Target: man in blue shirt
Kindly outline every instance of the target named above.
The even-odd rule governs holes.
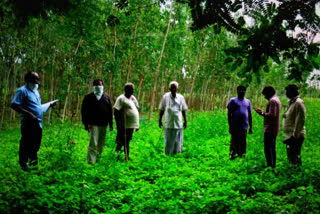
[[[252,109],[250,100],[245,98],[244,97],[247,89],[243,86],[237,86],[237,92],[238,96],[230,99],[227,106],[228,112],[229,133],[231,134],[230,153],[230,159],[233,159],[237,157],[242,157],[246,152],[246,138],[248,126],[249,126],[249,134],[252,134],[252,117],[251,113]]]
[[[40,147],[42,135],[42,123],[43,113],[47,112],[49,108],[55,105],[55,101],[54,103],[41,104],[41,100],[40,95],[38,90],[39,78],[38,73],[34,72],[28,72],[24,78],[26,84],[19,88],[18,89],[11,103],[11,108],[20,113],[21,113],[21,137],[19,151],[19,164],[25,172],[29,170],[27,163],[29,159],[29,165],[36,169],[38,161],[37,153]]]

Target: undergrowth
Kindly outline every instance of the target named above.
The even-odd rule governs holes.
[[[164,156],[163,130],[158,128],[156,118],[150,124],[142,118],[140,131],[134,133],[130,148],[130,162],[126,164],[123,154],[117,163],[115,149],[115,138],[116,130],[107,133],[106,147],[98,163],[89,166],[86,162],[88,135],[81,124],[68,122],[63,123],[45,124],[42,143],[39,153],[39,171],[24,172],[19,168],[18,153],[20,134],[19,126],[8,128],[0,132],[1,163],[0,168],[0,207],[1,213],[144,213],[320,213],[320,172],[319,167],[320,159],[318,127],[320,127],[319,117],[320,102],[316,100],[306,100],[307,114],[306,128],[307,134],[302,151],[302,167],[294,168],[288,164],[282,133],[277,139],[277,168],[273,171],[264,167],[266,163],[263,150],[263,119],[253,112],[253,134],[248,136],[247,153],[245,158],[229,160],[229,138],[226,111],[204,112],[188,112],[189,127],[184,131],[183,153],[172,156]]]

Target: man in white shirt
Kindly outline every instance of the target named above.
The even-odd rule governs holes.
[[[299,96],[298,87],[293,84],[286,86],[286,94],[289,99],[287,109],[283,117],[283,128],[284,136],[287,152],[288,159],[291,164],[302,165],[301,156],[301,150],[302,146],[305,136],[305,125],[304,127],[306,116],[306,109],[305,105],[303,101]]]
[[[117,144],[116,151],[120,152],[123,145],[125,150],[126,158],[127,162],[129,158],[129,144],[132,138],[134,128],[137,132],[139,129],[139,113],[138,109],[139,107],[137,99],[133,95],[134,89],[134,85],[131,83],[126,83],[124,89],[125,93],[119,96],[116,100],[114,107],[114,112],[117,128],[117,133],[116,142]],[[119,160],[119,155],[118,158]]]
[[[163,125],[162,120],[163,115],[165,115],[165,154],[167,155],[174,154],[182,152],[183,138],[183,133],[182,128],[186,129],[187,125],[186,111],[188,108],[183,95],[177,93],[178,88],[178,84],[176,81],[172,81],[169,85],[170,92],[164,94],[159,106],[160,111],[159,122],[159,126],[161,129]],[[182,123],[182,116],[184,120],[184,123]]]

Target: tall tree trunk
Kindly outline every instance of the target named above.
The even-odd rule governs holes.
[[[66,115],[67,108],[69,97],[71,86],[71,79],[73,78],[69,77],[69,81],[67,90],[67,94],[65,100],[64,108],[63,110],[62,121],[63,123]]]
[[[142,92],[143,91],[142,86],[144,79],[145,78],[141,75],[139,75],[139,85],[138,86],[139,90],[138,97],[138,101],[141,102],[140,100]]]
[[[5,68],[4,70],[5,74],[4,75],[5,79],[3,80],[5,81],[4,84],[4,89],[5,89],[3,93],[2,102],[1,120],[0,123],[0,130],[1,130],[3,122],[4,122],[4,118],[6,106],[6,102],[8,93],[9,86],[8,88],[9,82],[9,78],[10,74],[9,70],[7,73]]]
[[[207,108],[209,110],[214,110],[215,108],[216,103],[215,98],[215,72],[214,70],[211,74],[210,81],[209,97],[209,101],[206,103],[208,103]],[[210,108],[210,104],[212,104],[212,108]]]
[[[199,69],[201,64],[202,59],[201,50],[202,52],[201,48],[202,49],[201,47],[199,51],[198,49],[197,64],[194,76],[193,78],[191,87],[190,92],[190,99],[188,101],[188,105],[191,109],[192,105],[193,95],[195,84]]]
[[[65,100],[64,108],[62,118],[62,122],[64,122],[65,117],[67,113],[67,106],[69,101],[70,101],[69,97],[71,88],[72,76],[69,76],[69,80],[68,84],[67,93]],[[83,42],[82,37],[81,37],[74,52],[74,57],[76,56],[80,46],[81,46],[82,42]],[[72,70],[73,68],[73,64],[74,64],[72,61]],[[76,68],[79,70],[80,68],[81,67]]]
[[[174,2],[172,2],[170,8],[169,17],[168,21],[167,28],[163,42],[161,51],[156,71],[155,76],[154,84],[152,92],[152,97],[150,105],[149,119],[149,123],[150,121],[152,116],[152,112],[154,108],[155,99],[156,95],[157,85],[159,74],[161,63],[161,62],[167,39],[170,27],[171,18],[173,5]]]
[[[45,89],[44,91],[45,83],[45,71],[46,61],[44,56],[43,58],[42,64],[41,75],[41,79],[42,87],[40,89],[41,95],[43,98],[44,94]]]
[[[162,72],[162,76],[161,87],[161,95],[165,93],[165,85],[166,73],[169,73],[169,69],[168,67],[167,72]]]
[[[13,74],[12,83],[11,92],[10,94],[14,95],[16,88],[16,79],[17,73],[16,68],[16,64],[14,61],[13,66]],[[11,116],[10,114],[11,121],[14,121],[15,120],[15,116],[16,112],[13,110],[11,110]]]
[[[126,82],[129,82],[130,75],[132,68],[133,54],[134,56],[133,51],[135,48],[136,39],[136,35],[138,24],[137,22],[135,25],[134,33],[133,44],[131,48],[131,54],[130,59],[128,63],[128,70],[126,80]]]
[[[218,52],[220,45],[220,37],[218,37],[218,42],[216,42],[216,45],[214,57],[214,63],[211,74],[210,80],[209,99],[207,103],[208,103],[208,105],[207,109],[210,110],[214,110],[215,108],[216,103],[215,92],[215,76],[216,68],[217,64]],[[210,108],[210,103],[212,103],[212,108]]]
[[[51,70],[51,79],[49,80],[50,82],[50,88],[49,97],[50,101],[54,99],[54,78],[55,80],[54,75],[55,71],[54,67],[55,63],[55,52],[52,59]],[[50,123],[52,115],[52,110],[50,107],[48,114],[49,112],[48,117],[48,123]]]
[[[113,89],[112,85],[113,81],[113,76],[112,71],[110,71],[109,76],[109,86],[108,93],[110,97],[113,97]]]
[[[208,82],[207,77],[204,81],[204,85],[203,83],[202,88],[200,96],[201,100],[200,101],[200,109],[201,111],[205,110],[205,104],[206,104],[205,102],[207,98],[207,90]]]

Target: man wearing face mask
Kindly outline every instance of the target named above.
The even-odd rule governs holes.
[[[188,108],[183,95],[177,93],[178,88],[178,84],[176,81],[172,81],[169,85],[170,92],[164,94],[160,103],[159,107],[160,111],[159,120],[159,126],[161,129],[163,125],[162,122],[162,118],[165,114],[165,155],[169,155],[183,152],[182,151],[183,139],[183,128],[186,129],[187,125],[186,111]],[[185,122],[182,124],[182,116]]]
[[[231,134],[230,151],[230,158],[231,160],[237,157],[242,157],[246,152],[246,141],[248,125],[249,125],[249,134],[252,134],[252,117],[251,113],[252,109],[250,100],[245,98],[246,88],[243,86],[237,86],[237,96],[230,99],[227,106],[228,111],[228,115],[229,133]]]
[[[42,136],[42,123],[43,113],[47,112],[49,108],[54,106],[57,103],[53,102],[47,103],[42,105],[40,95],[38,91],[39,79],[38,73],[34,72],[28,72],[24,78],[26,84],[21,87],[17,90],[10,107],[21,114],[21,137],[19,149],[19,163],[23,171],[29,171],[29,169],[37,169],[38,159],[37,153],[40,147]]]
[[[102,153],[105,143],[106,129],[109,124],[109,130],[112,131],[113,129],[113,124],[112,107],[111,102],[109,96],[103,93],[104,85],[103,81],[100,79],[95,79],[93,82],[93,92],[85,96],[82,103],[82,107],[81,111],[82,117],[82,121],[84,125],[85,130],[87,130],[89,135],[89,142],[87,156],[87,162],[91,164],[96,162],[98,157]]]

